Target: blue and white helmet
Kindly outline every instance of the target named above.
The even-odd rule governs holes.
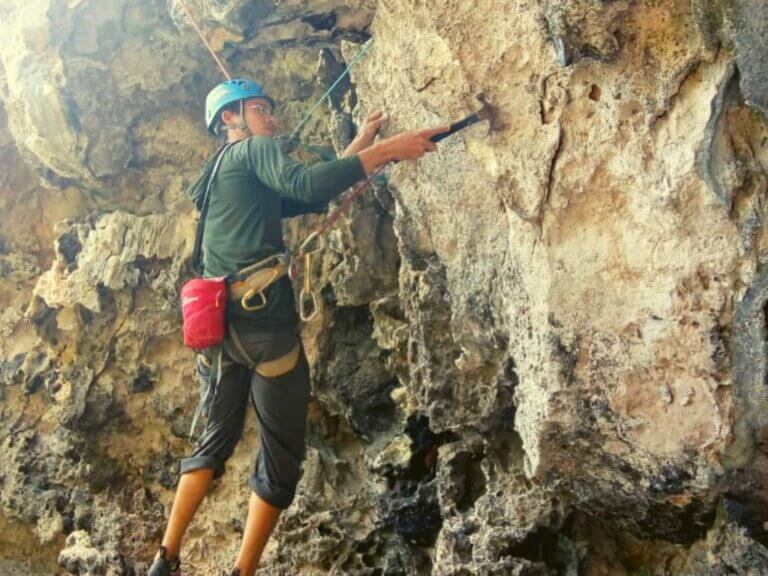
[[[219,116],[223,108],[230,104],[250,98],[263,98],[269,101],[274,108],[275,104],[273,99],[267,94],[260,85],[252,81],[245,79],[231,79],[223,82],[214,87],[208,94],[206,98],[205,113],[205,120],[207,128],[210,133],[215,134],[215,128],[219,120]]]

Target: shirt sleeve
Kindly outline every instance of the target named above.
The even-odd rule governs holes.
[[[281,200],[281,217],[284,218],[308,214],[316,214],[323,213],[327,206],[327,202],[306,203],[293,200],[284,196]]]
[[[366,175],[359,157],[355,155],[309,166],[295,161],[282,152],[278,142],[271,138],[255,135],[248,140],[248,160],[252,171],[266,186],[285,198],[308,204],[321,202],[326,203],[358,181],[364,179]]]

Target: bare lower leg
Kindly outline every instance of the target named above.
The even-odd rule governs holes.
[[[252,576],[258,567],[261,556],[264,549],[281,513],[281,509],[276,508],[267,503],[253,492],[250,499],[248,514],[244,534],[236,565],[240,570],[242,576]]]
[[[179,482],[167,527],[161,544],[166,547],[168,559],[178,557],[182,538],[197,509],[208,491],[212,482],[214,473],[214,469],[198,469],[182,475]]]

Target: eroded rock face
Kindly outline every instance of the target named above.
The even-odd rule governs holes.
[[[329,248],[315,265],[322,313],[303,330],[314,373],[308,451],[299,492],[265,554],[261,574],[622,574],[663,568],[677,574],[765,574],[768,509],[765,367],[765,210],[768,176],[766,3],[551,0],[534,3],[448,1],[188,1],[210,40],[234,75],[256,77],[281,101],[280,116],[287,134],[372,36],[369,52],[304,128],[297,154],[306,159],[339,153],[354,135],[355,119],[383,107],[391,117],[386,133],[448,123],[473,111],[482,90],[498,110],[498,129],[488,135],[485,122],[445,141],[437,154],[391,168],[329,237]],[[177,290],[188,276],[194,221],[183,191],[214,147],[201,122],[202,99],[220,75],[176,1],[7,1],[0,14],[11,26],[0,42],[2,112],[0,116],[0,334],[0,514],[29,527],[71,574],[142,574],[164,527],[197,394],[192,354],[181,346]],[[231,565],[242,532],[258,426],[250,416],[243,440],[192,526],[184,557],[205,574]],[[287,223],[286,236],[295,244],[317,220]],[[7,570],[46,570],[24,558],[10,556]]]

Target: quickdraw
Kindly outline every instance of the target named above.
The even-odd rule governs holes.
[[[302,287],[299,298],[299,314],[302,321],[307,322],[313,319],[318,312],[318,301],[316,292],[312,289],[312,260],[314,255],[324,249],[325,245],[325,239],[316,231],[309,235],[301,245],[299,250],[299,254],[294,258],[290,270],[291,279],[297,278],[299,267],[303,268],[303,280]],[[310,311],[307,310],[307,304],[311,303]],[[297,264],[301,260],[301,267]]]
[[[290,280],[296,280],[301,272],[303,272],[303,281],[300,295],[299,310],[301,319],[306,322],[314,318],[318,312],[318,300],[316,292],[312,290],[312,257],[325,247],[324,234],[335,225],[340,218],[349,208],[356,198],[360,196],[368,186],[389,164],[381,166],[358,185],[342,199],[337,209],[333,211],[319,227],[308,236],[300,246],[298,253],[292,257],[289,272]],[[307,312],[307,305],[311,302],[312,307],[311,312]]]

